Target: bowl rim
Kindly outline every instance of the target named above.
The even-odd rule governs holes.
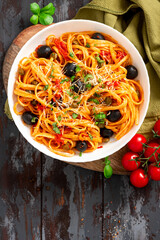
[[[131,45],[134,50],[137,54],[141,61],[146,75],[146,80],[145,84],[147,84],[148,93],[148,97],[146,100],[146,104],[143,116],[139,121],[139,124],[138,124],[135,132],[130,135],[124,143],[120,144],[120,146],[115,149],[113,145],[109,155],[111,155],[119,150],[126,145],[129,140],[134,136],[141,126],[143,122],[147,112],[149,104],[150,98],[150,85],[148,73],[142,57],[132,42],[121,33],[115,29],[103,23],[98,22],[96,21],[81,19],[75,19],[71,20],[67,20],[52,24],[45,28],[41,30],[30,38],[23,46],[18,53],[12,64],[8,80],[8,87],[9,83],[13,81],[12,74],[14,73],[15,75],[14,66],[21,53],[25,48],[27,46],[40,35],[48,30],[48,29],[53,28],[58,25],[61,25],[73,22],[78,22],[84,24],[84,22],[93,23],[103,27],[114,32],[122,38],[120,39],[125,39],[125,41],[127,41],[129,45]],[[15,124],[20,132],[27,141],[34,147],[41,152],[52,158],[53,158],[67,162],[74,163],[81,163],[90,162],[104,158],[106,155],[105,150],[103,155],[103,156],[99,157],[98,153],[94,155],[96,156],[90,160],[89,155],[91,153],[83,153],[89,156],[87,159],[83,160],[82,161],[83,157],[79,157],[79,159],[77,160],[74,159],[75,154],[73,157],[67,157],[61,156],[52,152],[46,146],[46,150],[40,148],[41,144],[36,141],[30,136],[32,138],[28,138],[22,130],[18,123],[20,122],[14,118],[15,114],[11,106],[12,106],[13,93],[9,87],[7,88],[8,97],[8,101],[11,114]],[[113,35],[109,31],[108,35]],[[14,78],[14,85],[15,83],[15,76]],[[93,151],[94,152],[97,150]]]

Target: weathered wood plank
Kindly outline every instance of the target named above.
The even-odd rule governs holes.
[[[42,211],[43,227],[42,233],[43,239],[50,240],[58,240],[63,239],[68,240],[77,239],[75,240],[91,239],[95,239],[97,240],[102,239],[102,177],[101,173],[90,171],[85,170],[81,168],[78,168],[44,156],[43,167],[43,207]]]
[[[7,119],[7,118],[4,114],[4,105],[6,98],[4,87],[2,81],[2,75],[0,75],[0,96],[1,94],[0,103],[0,127],[1,131],[0,138],[0,204],[0,239],[6,240],[37,239],[41,239],[41,192],[37,189],[41,184],[41,154],[25,141],[18,131],[13,122]],[[1,17],[0,26],[1,31],[0,38],[0,66],[2,66],[2,62],[6,51],[13,40],[19,32],[27,26],[30,22],[24,22],[24,17],[21,9],[25,9],[26,18],[30,11],[28,7],[28,3],[25,1],[15,2],[8,0],[6,1],[1,1],[0,6]]]
[[[159,205],[160,195],[159,196],[160,188],[160,183],[158,182],[151,181],[147,187],[142,189],[138,189],[133,187],[129,182],[129,177],[125,176],[118,176],[114,175],[110,180],[104,179],[104,219],[103,232],[104,240],[109,240],[114,239],[118,240],[133,239],[140,240],[159,239],[160,230],[159,225],[159,221],[160,209]]]

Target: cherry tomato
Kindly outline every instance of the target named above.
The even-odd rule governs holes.
[[[156,122],[154,126],[154,130],[156,134],[160,136],[160,119],[157,121]]]
[[[145,187],[148,183],[149,180],[148,175],[145,175],[144,170],[140,168],[136,170],[131,173],[130,177],[130,181],[132,185],[138,188],[140,188]]]
[[[151,179],[156,181],[160,181],[160,165],[159,163],[159,167],[154,165],[155,164],[150,164],[148,170],[148,174],[151,178]]]
[[[131,151],[136,152],[142,152],[143,148],[143,145],[141,144],[146,143],[147,140],[146,139],[143,135],[139,134],[135,134],[135,135],[128,143],[128,147]]]
[[[158,154],[160,154],[160,148],[157,147],[160,147],[160,145],[158,143],[154,142],[151,142],[146,145],[148,146],[145,150],[144,155],[147,159],[148,158],[150,157],[149,161],[152,162],[158,161]],[[151,155],[155,152],[155,156],[153,155],[152,157]],[[156,152],[155,151],[156,149],[157,148],[158,148]]]
[[[140,165],[140,163],[138,160],[137,162],[134,160],[132,160],[136,158],[140,156],[136,153],[132,152],[128,152],[123,156],[122,160],[122,164],[125,169],[129,171],[133,171],[137,169]]]

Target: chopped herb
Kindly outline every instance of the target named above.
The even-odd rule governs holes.
[[[78,116],[78,114],[74,113],[72,115],[73,119],[76,119]]]
[[[25,74],[25,72],[23,68],[19,67],[18,72],[20,76],[21,74],[21,76]]]
[[[67,78],[65,78],[61,80],[60,84],[65,83],[63,82],[68,82],[70,80]]]
[[[52,111],[53,111],[53,108],[49,109]]]
[[[73,99],[75,99],[79,98],[79,96],[74,96]]]
[[[112,99],[110,97],[106,97],[104,101],[107,106],[110,106],[112,103]]]
[[[88,42],[86,45],[87,48],[90,48],[90,46]]]
[[[103,85],[102,83],[101,88],[103,88],[104,90],[105,87],[104,83]]]
[[[94,46],[97,46],[97,44],[94,44]]]
[[[99,77],[98,82],[100,83],[102,81]]]
[[[99,101],[96,99],[91,98],[87,101],[91,101],[97,104],[99,104]]]
[[[74,95],[72,94],[74,93],[72,93],[68,90],[67,89],[67,94],[70,96]]]
[[[53,66],[53,62],[51,65],[51,73],[49,77],[50,78],[54,78],[53,73],[54,71]]]
[[[32,123],[36,123],[37,117],[33,117],[31,120]]]
[[[72,82],[75,78],[75,76],[71,76],[71,80]]]
[[[57,126],[57,122],[55,122],[51,125],[53,126],[53,131],[54,131],[58,134],[60,134],[61,133],[58,127]]]
[[[71,86],[68,88],[73,89],[74,89],[74,86]]]
[[[46,86],[45,84],[44,91],[46,91],[49,87],[48,83]]]
[[[94,95],[94,96],[98,98],[102,96],[101,95],[95,92]]]
[[[106,119],[106,116],[104,112],[99,112],[101,113],[95,114],[95,118],[96,120],[99,119]]]
[[[85,85],[86,87],[86,88],[90,89],[92,86],[90,83]]]
[[[96,109],[94,106],[93,109],[94,114]]]
[[[80,151],[79,156],[82,157],[82,152],[81,153]]]
[[[60,115],[57,117],[58,121],[61,121],[61,115]]]
[[[95,59],[96,59],[98,63],[104,63],[104,60],[100,59],[99,54],[96,56],[95,55]]]
[[[77,65],[76,68],[76,72],[77,74],[80,70],[81,72],[81,69],[79,65]]]
[[[81,103],[81,99],[79,102],[76,103],[79,104]],[[79,111],[80,111],[80,110],[79,109]]]
[[[88,74],[84,77],[84,81],[85,83],[88,79],[89,78],[93,79],[93,75],[92,74]]]
[[[74,53],[72,52],[70,52],[69,56],[73,58],[74,58]]]
[[[88,132],[89,137],[91,140],[92,141],[93,140],[93,136],[89,133]]]

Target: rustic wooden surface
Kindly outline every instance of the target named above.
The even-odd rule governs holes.
[[[39,25],[34,25],[29,27],[25,29],[14,39],[7,52],[3,63],[3,80],[5,88],[6,92],[7,90],[9,73],[14,60],[20,50],[25,43],[34,35],[41,30],[45,28],[45,26],[43,25],[37,24]],[[113,173],[116,174],[125,175],[129,174],[123,167],[121,164],[121,159],[123,155],[127,148],[126,146],[119,151],[109,157],[113,169]],[[104,159],[99,159],[101,160],[84,163],[74,163],[75,166],[79,166],[84,168],[89,169],[96,171],[100,171],[103,172],[104,164]]]
[[[145,189],[136,189],[130,185],[128,176],[121,176],[115,175],[109,180],[105,180],[102,173],[84,169],[64,163],[55,159],[54,160],[40,153],[31,146],[19,133],[14,123],[5,116],[3,109],[6,97],[1,74],[0,89],[0,197],[0,239],[5,240],[110,240],[114,239],[119,240],[159,240],[160,232],[159,218],[160,214],[160,208],[159,204],[160,196],[160,183],[151,181]],[[1,70],[5,54],[14,38],[24,29],[30,25],[29,21],[30,15],[29,5],[31,1],[22,0],[18,1],[5,0],[0,3],[1,20],[0,23],[0,52]],[[54,21],[57,22],[63,20],[72,18],[80,7],[86,4],[90,0],[55,0],[54,3],[56,10]],[[37,2],[42,6],[50,2],[41,0]]]

